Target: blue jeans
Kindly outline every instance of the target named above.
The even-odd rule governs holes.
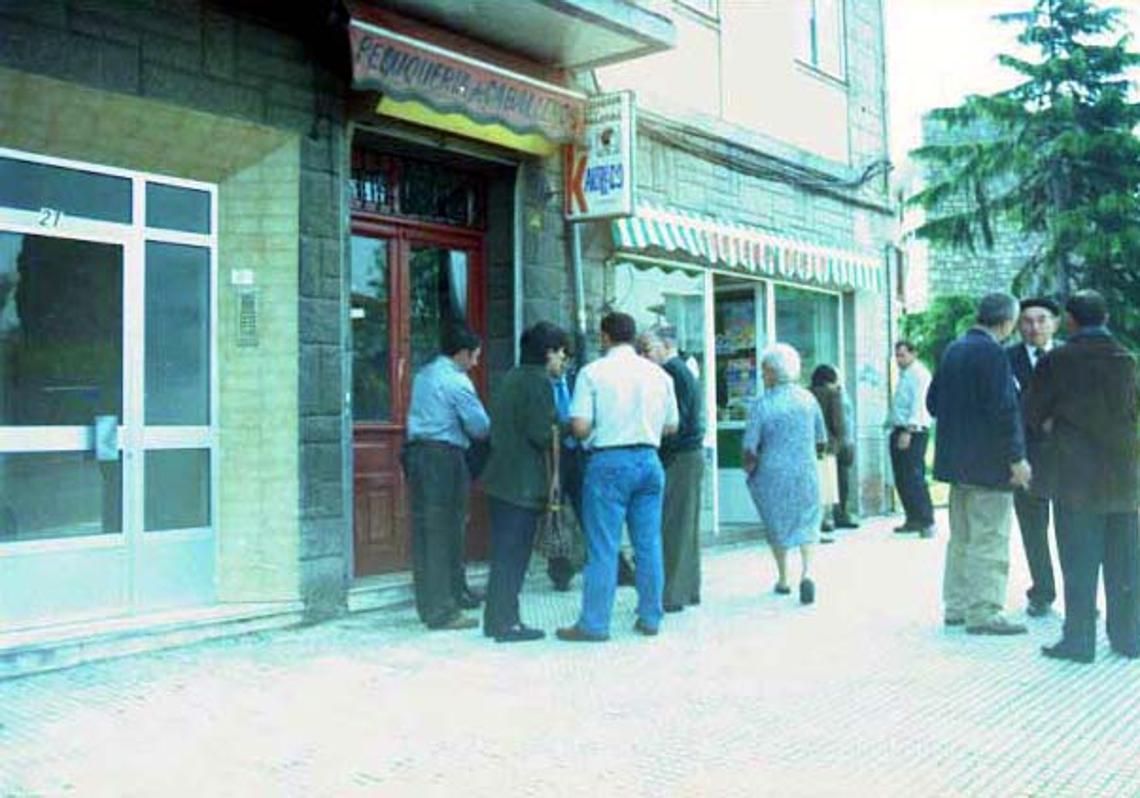
[[[651,448],[601,450],[591,455],[585,470],[583,489],[583,523],[587,549],[587,562],[583,572],[583,605],[578,627],[587,633],[602,636],[608,635],[616,587],[617,560],[623,521],[628,527],[636,558],[637,615],[645,626],[656,629],[661,621],[663,578],[661,522],[664,480],[664,472],[656,451]]]

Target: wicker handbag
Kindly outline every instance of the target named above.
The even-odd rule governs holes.
[[[535,541],[535,548],[538,553],[546,558],[567,557],[572,553],[573,537],[568,523],[563,514],[560,467],[560,429],[554,424],[552,449],[547,452],[548,495],[546,508],[539,518]]]

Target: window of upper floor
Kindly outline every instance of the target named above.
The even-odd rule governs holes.
[[[796,14],[797,31],[796,40],[796,57],[800,62],[829,76],[841,80],[845,79],[844,46],[844,0],[796,0],[797,5]]]

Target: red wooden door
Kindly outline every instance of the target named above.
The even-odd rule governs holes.
[[[412,375],[438,354],[442,327],[460,320],[477,332],[483,331],[483,301],[482,234],[439,226],[354,217],[351,254],[352,292],[350,312],[353,350],[354,568],[357,578],[410,567],[410,513],[398,454],[405,434]],[[480,497],[472,502],[472,521],[468,531],[468,553],[479,557],[486,548],[486,522]],[[482,367],[472,375],[478,389],[484,384]]]

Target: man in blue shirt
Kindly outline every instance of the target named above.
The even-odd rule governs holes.
[[[414,378],[407,422],[407,441],[404,460],[411,497],[413,566],[416,608],[421,620],[431,629],[463,629],[478,626],[477,620],[464,616],[459,609],[471,603],[464,595],[463,546],[471,479],[465,455],[473,440],[485,440],[490,434],[490,420],[468,374],[478,363],[481,350],[480,339],[464,327],[445,330],[442,353],[418,371]]]

